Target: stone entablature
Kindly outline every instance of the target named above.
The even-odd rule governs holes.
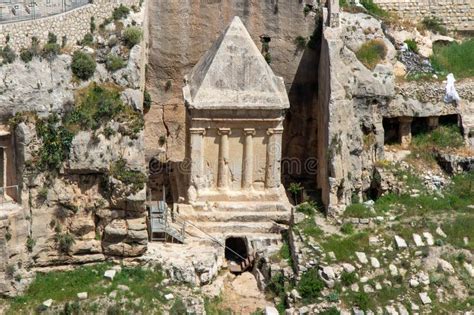
[[[433,16],[438,18],[443,21],[443,22],[449,30],[468,31],[474,31],[474,2],[471,0],[374,0],[375,3],[385,10],[395,12],[404,19],[418,22],[424,18]]]
[[[5,24],[0,24],[0,43],[5,43],[8,35],[10,39],[7,45],[18,51],[23,48],[31,47],[31,38],[34,36],[38,38],[42,44],[47,43],[48,33],[51,32],[57,35],[59,42],[65,35],[69,44],[74,44],[78,41],[82,40],[85,35],[90,32],[90,27],[91,17],[94,17],[96,26],[99,26],[106,18],[110,18],[114,9],[122,4],[129,7],[133,5],[139,7],[139,0],[94,0],[92,3],[64,13],[39,19]]]
[[[189,170],[189,185],[187,198],[191,203],[210,201],[276,201],[287,200],[281,181],[281,155],[284,112],[290,106],[282,78],[275,76],[253,41],[239,18],[235,18],[223,34],[203,57],[186,80],[186,85],[183,89],[187,110],[187,158],[190,163]]]

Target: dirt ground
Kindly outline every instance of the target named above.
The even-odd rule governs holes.
[[[251,314],[259,309],[262,310],[268,305],[273,304],[265,300],[265,296],[258,288],[256,279],[250,272],[246,272],[236,277],[227,277],[224,286],[222,294],[222,307],[230,309],[236,314]]]

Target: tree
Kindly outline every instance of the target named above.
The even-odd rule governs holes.
[[[298,204],[298,196],[303,189],[303,188],[300,183],[296,183],[294,182],[289,185],[288,191],[292,194],[295,205]]]

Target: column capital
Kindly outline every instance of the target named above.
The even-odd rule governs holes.
[[[243,130],[245,135],[253,135],[251,136],[255,135],[256,132],[254,128],[244,128]]]
[[[283,132],[283,128],[270,128],[268,129],[267,130],[267,135],[280,134],[284,133]]]
[[[206,131],[205,128],[189,128],[190,135],[191,134],[197,134],[204,135]]]
[[[231,129],[229,128],[218,128],[218,134],[221,135],[230,135],[231,133]]]

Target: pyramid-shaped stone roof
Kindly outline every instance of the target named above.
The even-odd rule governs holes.
[[[187,83],[183,90],[186,106],[193,109],[284,109],[289,107],[289,102],[283,79],[275,75],[257,47],[239,17],[235,17],[228,27],[196,65],[187,79]]]

